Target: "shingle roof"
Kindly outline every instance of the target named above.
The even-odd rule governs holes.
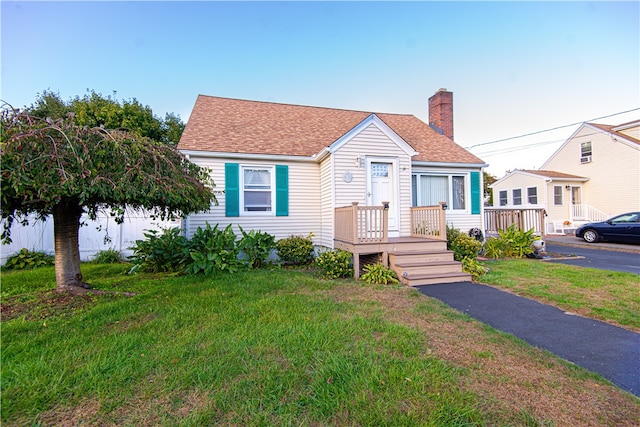
[[[543,176],[549,178],[564,179],[562,178],[571,179],[589,179],[584,177],[568,174],[560,172],[547,170],[520,170],[520,171],[532,174]]]
[[[618,125],[608,125],[592,123],[587,123],[590,125],[598,128],[604,131],[618,136],[640,145],[640,140],[637,139],[625,133],[615,130],[616,129],[622,127],[626,125],[630,125],[638,121],[637,120],[631,122],[625,123]]]
[[[253,101],[199,95],[178,146],[181,150],[208,151],[214,152],[275,155],[312,156],[329,146],[373,113],[369,112]],[[484,162],[446,137],[439,134],[413,115],[374,113],[419,153],[413,160],[429,162],[464,163],[483,164]]]

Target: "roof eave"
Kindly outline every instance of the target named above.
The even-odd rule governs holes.
[[[298,156],[290,155],[268,154],[241,153],[233,152],[215,152],[200,150],[191,150],[179,149],[183,154],[189,157],[218,158],[230,158],[252,160],[261,160],[295,162],[317,162],[322,159],[319,159],[320,154],[311,156]]]
[[[464,168],[484,168],[490,165],[486,163],[473,163],[451,162],[444,162],[426,161],[422,161],[412,160],[411,162],[412,166],[432,167],[435,166],[441,167]]]

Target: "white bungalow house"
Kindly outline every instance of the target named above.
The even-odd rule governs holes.
[[[492,185],[495,207],[540,207],[546,210],[546,232],[558,234],[572,233],[579,225],[587,222],[600,221],[625,212],[640,210],[640,119],[617,126],[583,123],[542,166],[540,170],[517,170],[510,172]]]
[[[418,272],[398,265],[412,263],[397,257],[400,252],[423,250],[430,244],[434,252],[443,251],[444,223],[466,231],[474,227],[482,228],[482,169],[488,165],[452,141],[452,93],[442,89],[429,99],[431,125],[448,133],[447,137],[412,115],[377,113],[233,99],[199,95],[178,147],[193,162],[210,168],[219,202],[207,212],[191,215],[182,224],[188,237],[206,223],[238,226],[270,233],[278,238],[313,233],[315,244],[329,248],[343,248],[355,254],[378,254],[402,276],[416,278]],[[469,279],[450,258],[444,257],[432,262],[450,266],[439,271],[422,270],[423,281],[413,280],[410,284],[437,282]],[[353,258],[358,276],[359,255]]]

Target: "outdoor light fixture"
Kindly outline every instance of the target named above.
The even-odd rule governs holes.
[[[567,185],[566,184],[565,188],[568,192],[571,188],[571,186]]]
[[[447,210],[448,206],[446,202],[442,202],[441,205],[443,210]]]

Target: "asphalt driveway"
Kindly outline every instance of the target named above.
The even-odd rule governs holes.
[[[535,346],[549,351],[562,358],[601,375],[619,387],[640,397],[640,334],[636,333],[602,322],[578,316],[548,305],[485,285],[464,282],[456,283],[418,286],[418,290],[425,295],[438,299],[457,310],[481,321],[499,330],[516,336]]]
[[[640,253],[616,251],[598,248],[598,249],[581,246],[573,246],[573,247],[547,242],[546,247],[547,252],[568,255],[566,259],[551,260],[551,262],[556,262],[571,265],[601,269],[634,273],[640,274]],[[571,259],[570,256],[576,256],[580,258]]]

